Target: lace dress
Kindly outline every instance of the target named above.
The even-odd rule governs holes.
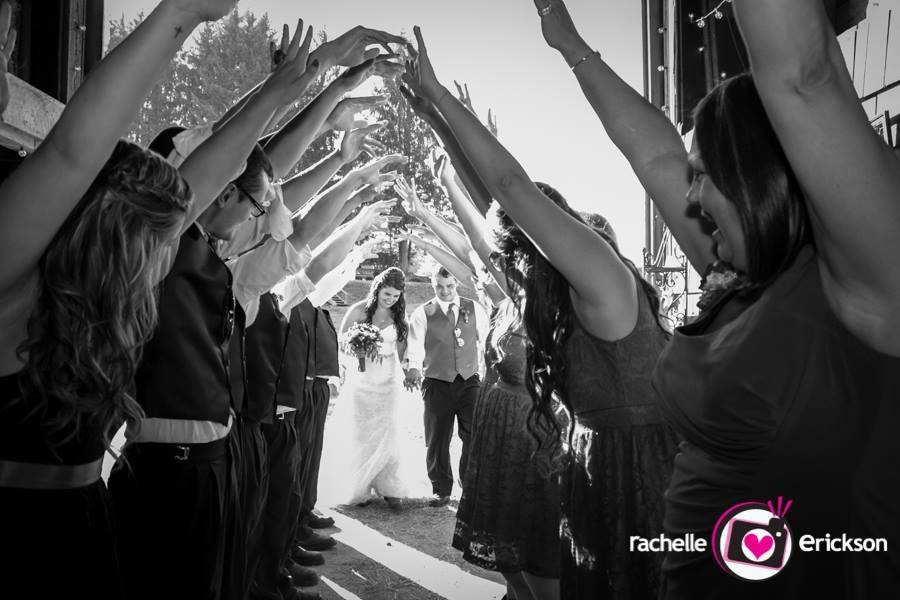
[[[668,338],[659,327],[645,296],[638,287],[639,313],[635,329],[623,339],[610,342],[593,337],[577,321],[564,349],[570,363],[566,381],[568,396],[574,410],[574,432],[569,453],[570,463],[562,478],[563,514],[561,525],[563,552],[561,590],[563,598],[584,600],[600,598],[655,600],[658,594],[661,554],[629,552],[629,536],[654,537],[661,533],[664,509],[664,493],[669,483],[677,440],[657,406],[650,382],[653,367]]]
[[[526,422],[533,401],[524,386],[526,360],[524,332],[499,332],[492,329],[488,339],[486,354],[488,365],[495,364],[494,373],[488,373],[487,381],[496,380],[493,385],[486,384],[475,408],[468,466],[464,481],[452,546],[462,552],[465,560],[480,567],[505,573],[526,572],[546,578],[558,578],[560,567],[559,536],[560,498],[557,474],[550,475],[531,458],[538,445],[527,429]]]
[[[357,358],[344,356],[342,360],[346,365],[346,378],[333,413],[326,423],[325,448],[321,473],[326,474],[320,482],[321,495],[327,503],[348,504],[366,501],[374,496],[391,497],[403,497],[407,495],[407,487],[401,477],[400,412],[402,401],[409,397],[403,387],[404,377],[398,356],[396,327],[392,324],[380,330],[383,337],[378,361],[366,360],[365,371],[359,371]]]

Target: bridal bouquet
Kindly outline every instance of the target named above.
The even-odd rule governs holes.
[[[346,353],[358,357],[359,372],[365,372],[365,358],[376,360],[378,356],[378,352],[380,345],[383,341],[383,337],[379,329],[373,325],[368,323],[356,323],[345,332],[343,342],[343,348]]]

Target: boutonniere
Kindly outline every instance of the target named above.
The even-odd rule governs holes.
[[[461,307],[460,310],[460,315],[464,323],[467,324],[469,323],[469,311],[465,308]]]
[[[727,263],[721,261],[717,261],[708,267],[700,285],[702,294],[697,304],[699,310],[703,311],[711,307],[724,295],[730,291],[743,289],[749,284],[745,276],[738,273]]]

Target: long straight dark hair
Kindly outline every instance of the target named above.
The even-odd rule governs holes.
[[[803,193],[765,111],[751,75],[743,74],[724,81],[711,91],[696,107],[694,115],[696,143],[710,178],[721,193],[735,206],[740,218],[747,252],[748,268],[746,275],[750,285],[741,293],[746,295],[758,293],[791,265],[802,247],[812,242],[811,229]]]

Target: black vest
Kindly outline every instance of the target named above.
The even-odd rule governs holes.
[[[152,338],[144,347],[142,360],[135,375],[136,397],[148,417],[213,421],[226,425],[230,414],[231,392],[229,377],[229,345],[236,317],[231,272],[210,246],[197,226],[193,225],[182,235],[173,267],[160,286],[158,326]]]
[[[247,401],[247,382],[245,343],[246,330],[245,323],[245,314],[240,304],[236,302],[234,329],[229,346],[229,374],[231,390],[232,406],[236,415],[241,415],[245,409]]]
[[[247,396],[243,415],[245,419],[254,422],[273,423],[276,407],[276,393],[282,368],[284,353],[290,326],[288,321],[279,309],[277,300],[274,294],[268,293],[259,297],[259,309],[256,319],[246,332],[246,345]]]
[[[306,356],[306,363],[305,370],[307,376],[312,377],[316,375],[317,354],[319,349],[317,319],[318,321],[318,311],[308,299],[304,299],[298,306],[301,317],[308,331],[308,350]]]
[[[339,376],[340,372],[338,348],[338,336],[329,312],[321,308],[317,308],[316,332],[315,377]]]
[[[302,403],[305,387],[305,380],[307,373],[307,362],[310,345],[309,333],[303,321],[299,306],[295,306],[290,313],[289,330],[284,355],[282,372],[277,384],[277,404],[299,409]]]

